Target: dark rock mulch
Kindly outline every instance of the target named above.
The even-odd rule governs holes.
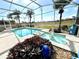
[[[34,36],[34,37],[27,39],[24,41],[20,43],[19,43],[12,48],[10,50],[7,58],[5,59],[71,59],[71,54],[72,56],[71,52],[65,50],[58,47],[52,45],[51,42],[48,41],[48,40],[41,38],[38,36]],[[47,45],[50,50],[49,53],[51,56],[47,57],[49,58],[44,58],[42,54],[42,50],[44,50],[40,47],[43,45]]]

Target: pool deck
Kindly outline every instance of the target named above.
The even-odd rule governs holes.
[[[6,33],[5,33],[1,35],[0,36],[0,59],[6,59],[9,49],[14,46],[14,45],[18,43],[18,41],[14,35],[14,34],[10,32],[11,33],[8,32]]]
[[[65,35],[67,40],[70,41],[65,45],[59,44],[52,41],[51,40],[52,44],[56,46],[64,49],[70,51],[77,53],[78,53],[79,45],[79,38],[71,35],[61,33],[61,35]]]
[[[77,53],[78,53],[79,49],[79,37],[78,36],[70,35],[67,33],[68,34],[64,33],[58,33],[58,34],[66,36],[66,38],[69,42],[65,45],[59,44],[54,42],[50,40],[52,44],[56,46],[64,49],[70,51]],[[42,31],[49,32],[49,29],[46,29]],[[52,30],[50,33],[53,32]],[[78,30],[78,32],[79,32],[79,31]],[[79,35],[79,34],[78,33],[78,35]]]
[[[65,35],[67,39],[68,40],[69,40],[68,46],[67,50],[69,47],[70,51],[77,53],[78,53],[79,47],[79,37],[74,36],[72,35],[61,33],[59,34],[64,35]]]
[[[0,34],[0,59],[6,59],[7,56],[10,48],[11,48],[18,43],[19,43],[19,40],[21,42],[25,40],[27,38],[33,37],[33,35],[29,35],[22,38],[19,37],[18,39],[19,39],[18,41],[14,33],[12,32],[5,32],[7,33]],[[56,42],[51,41],[52,44],[56,46],[67,50],[70,51],[77,53],[78,53],[79,45],[79,37],[73,36],[68,34],[60,33],[61,35],[65,35],[67,39],[69,42],[65,45],[56,43]],[[45,31],[47,31],[46,29]],[[44,30],[43,29],[43,31],[44,31]]]

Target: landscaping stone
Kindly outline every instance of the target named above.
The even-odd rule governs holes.
[[[8,56],[6,59],[71,59],[71,54],[72,56],[71,52],[68,51],[55,46],[51,44],[52,43],[48,41],[50,40],[44,39],[38,36],[34,36],[34,37],[27,39],[24,41],[15,45],[15,46],[10,49]],[[49,54],[51,55],[47,58],[45,58],[42,54],[43,49],[40,47],[43,45],[47,45],[50,51],[47,52],[49,52],[48,56]],[[46,57],[47,57],[47,56],[46,55]]]

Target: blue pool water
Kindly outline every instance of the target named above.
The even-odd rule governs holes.
[[[48,33],[44,34],[40,37],[50,40],[51,40],[58,43],[63,44],[67,44],[68,41],[64,35],[60,35],[56,33],[46,34]]]
[[[58,43],[63,44],[65,44],[69,41],[67,41],[65,36],[64,35],[60,35],[56,33],[49,33],[43,32],[43,34],[39,37],[41,37],[45,39],[51,40]],[[34,33],[40,31],[38,32],[42,32],[41,30],[29,28],[25,28],[27,29],[17,29],[13,31],[15,34],[21,37],[23,37],[27,35],[33,35]]]
[[[19,36],[22,37],[26,36],[27,35],[33,34],[38,31],[40,30],[28,28],[26,29],[18,29],[14,30],[14,33]]]

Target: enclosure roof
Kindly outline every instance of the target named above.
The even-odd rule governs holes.
[[[45,19],[50,19],[50,18],[53,19],[54,17],[53,16],[54,16],[54,11],[55,11],[55,16],[56,18],[60,16],[57,16],[58,14],[59,9],[56,9],[54,8],[55,7],[55,2],[56,0],[0,0],[0,19],[4,18],[4,19],[7,19],[7,15],[15,10],[19,10],[20,12],[22,12],[22,13],[27,13],[27,10],[32,9],[34,11],[34,15],[38,17],[35,17],[37,19],[41,18],[41,15],[43,16],[43,20],[45,20]],[[73,0],[73,1],[71,1],[71,2],[69,1],[70,3],[64,7],[64,15],[63,16],[64,16],[64,18],[67,18],[68,17],[76,16],[76,13],[77,13],[77,7],[78,7],[79,0]],[[25,17],[23,14],[21,15],[22,18]],[[57,4],[59,4],[58,2]],[[42,12],[41,12],[42,11]],[[56,17],[57,16],[57,17]],[[50,20],[49,21],[50,21]]]

